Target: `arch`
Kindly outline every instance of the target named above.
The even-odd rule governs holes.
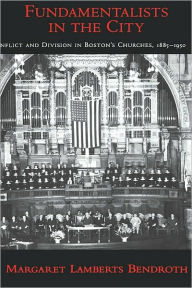
[[[73,74],[72,79],[72,87],[75,83],[75,78],[81,73],[87,71],[85,72],[90,72],[94,74],[98,77],[99,83],[100,86],[101,84],[101,76],[98,71],[90,68],[83,68],[78,70]]]
[[[63,92],[58,92],[56,95],[56,107],[65,107],[66,105],[66,94]]]
[[[181,128],[188,128],[190,127],[189,118],[189,113],[184,93],[180,84],[175,74],[171,69],[164,61],[161,56],[158,56],[157,60],[155,62],[152,54],[143,54],[144,58],[151,63],[154,67],[158,69],[159,72],[162,76],[166,82],[173,96],[174,100],[176,104],[178,116],[179,124]]]

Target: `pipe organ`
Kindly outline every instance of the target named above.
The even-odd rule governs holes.
[[[2,102],[3,107],[2,124],[5,129],[7,124],[16,121],[16,148],[21,158],[26,156],[33,163],[38,161],[45,162],[59,161],[63,163],[83,158],[85,154],[96,158],[94,163],[98,168],[107,164],[103,161],[114,159],[124,165],[134,156],[141,161],[146,157],[164,152],[162,148],[163,134],[168,133],[169,127],[175,128],[179,125],[176,106],[169,88],[157,71],[147,72],[148,62],[143,56],[132,57],[123,54],[113,55],[65,55],[41,55],[35,60],[39,62],[34,64],[43,76],[41,80],[35,78],[34,68],[29,65],[30,69],[19,79],[12,79],[13,83],[9,91],[5,90]],[[91,101],[101,100],[101,122],[100,129],[101,137],[100,146],[89,149],[74,148],[72,144],[72,120],[71,109],[72,101]],[[46,58],[46,67],[41,65],[42,57]],[[11,125],[10,129],[15,128]],[[106,155],[110,157],[107,160]]]

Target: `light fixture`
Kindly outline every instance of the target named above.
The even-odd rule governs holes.
[[[62,61],[60,68],[58,69],[62,72],[66,71],[66,69]]]
[[[25,72],[24,67],[24,59],[23,61],[24,54],[15,54],[15,63],[13,64],[13,68],[15,69],[14,73],[15,71],[15,75],[19,75],[20,74],[24,75]]]
[[[133,53],[133,58],[131,62],[130,63],[130,67],[129,74],[130,80],[134,81],[138,80],[140,74],[139,71],[139,64],[135,61],[135,57]]]

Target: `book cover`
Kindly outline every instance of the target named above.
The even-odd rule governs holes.
[[[1,1],[0,82],[1,112],[1,287],[191,287],[191,240],[192,218],[191,197],[192,163],[192,104],[191,83],[192,69],[191,46],[191,1],[126,1]]]

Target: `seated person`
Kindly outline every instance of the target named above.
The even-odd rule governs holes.
[[[14,173],[18,173],[19,175],[19,170],[17,166],[18,165],[14,165],[12,169],[12,176]]]
[[[111,179],[111,175],[109,169],[103,176],[103,182],[108,181],[109,183]]]
[[[50,188],[50,182],[48,178],[49,177],[45,177],[43,183],[43,188],[46,189]]]
[[[151,169],[149,173],[150,178],[151,176],[154,177],[155,176],[155,172],[154,169]]]
[[[123,216],[120,221],[120,224],[124,223],[125,224],[130,228],[132,227],[132,225],[128,217],[127,216],[126,212],[125,214],[121,215]]]
[[[118,178],[117,180],[115,176],[112,176],[111,182],[111,186],[114,187],[118,187]]]
[[[107,217],[105,219],[105,225],[108,226],[113,227],[115,224],[115,220],[112,214],[113,213],[109,213]]]
[[[71,168],[73,174],[78,174],[78,171],[77,167],[73,166],[75,165],[73,164],[72,163]]]
[[[72,185],[73,183],[73,181],[71,177],[70,176],[67,182],[68,185]]]
[[[146,188],[147,181],[146,177],[143,175],[142,175],[139,180],[139,186],[144,188],[145,186]]]
[[[62,164],[57,164],[56,173],[59,174],[60,174],[62,170],[61,165]]]
[[[84,177],[84,183],[89,182],[91,182],[91,178],[88,170],[87,169],[86,175]]]
[[[26,178],[24,178],[21,183],[21,189],[25,189],[24,190],[28,189],[28,186]]]
[[[34,175],[37,175],[40,171],[39,167],[37,166],[39,165],[35,165],[32,171],[33,171]]]
[[[163,176],[160,168],[157,168],[156,171],[155,176],[155,180],[156,182],[159,177],[162,178],[162,176]]]
[[[19,180],[19,176],[18,172],[15,172],[12,176],[12,181],[15,182],[17,180]]]
[[[164,178],[166,178],[170,181],[172,176],[170,171],[167,167],[164,172]]]
[[[155,187],[155,181],[154,176],[151,175],[153,174],[149,174],[147,181],[147,186],[150,187]]]
[[[67,171],[67,176],[71,178],[72,180],[73,178],[73,174],[74,174],[71,168]]]
[[[132,181],[131,182],[132,187],[139,187],[139,181],[137,177],[134,177]]]
[[[64,188],[65,186],[65,181],[63,177],[61,177],[58,182],[58,187],[60,188]]]
[[[104,226],[104,219],[101,213],[98,213],[97,217],[94,218],[94,222],[95,226],[100,227],[100,226]]]
[[[4,180],[5,182],[10,181],[12,180],[10,171],[6,171],[5,173]]]
[[[118,180],[118,187],[124,187],[125,186],[125,182],[122,178],[121,175]]]
[[[59,174],[55,168],[53,171],[52,177],[56,178],[56,182],[57,181],[60,179],[60,172]]]
[[[47,173],[48,171],[49,176],[52,176],[54,168],[53,167],[50,163],[47,169]]]
[[[127,171],[127,175],[131,177],[130,175],[132,175],[132,179],[133,177],[133,173],[131,168],[130,167]]]
[[[4,190],[12,190],[12,182],[9,180],[3,182]]]
[[[173,175],[173,177],[171,177],[171,181],[170,182],[171,188],[177,188],[178,186],[178,184],[176,179]]]
[[[121,174],[122,170],[120,166],[118,165],[120,164],[116,164],[116,168],[119,175]]]
[[[128,176],[126,176],[125,181],[125,185],[126,187],[130,187],[132,182],[132,178],[131,178]]]
[[[11,238],[16,238],[19,230],[19,222],[17,218],[15,217],[17,216],[12,216],[9,227],[10,227],[10,234]]]
[[[47,224],[48,229],[48,233],[51,234],[53,232],[57,231],[58,225],[58,221],[55,216],[56,215],[51,215],[50,219],[48,219]]]
[[[27,181],[28,181],[30,176],[25,172],[24,171],[21,177],[21,181],[23,181],[25,179]]]
[[[40,171],[41,175],[44,175],[46,170],[46,168],[45,164],[42,164]]]
[[[167,222],[168,233],[171,234],[171,232],[178,233],[178,223],[177,219],[176,219],[174,214],[172,213],[168,219]]]
[[[42,237],[46,236],[45,235],[45,231],[46,225],[45,219],[43,215],[40,215],[38,219],[37,219],[35,224],[37,233],[37,236]]]
[[[141,169],[141,170],[138,175],[138,177],[139,181],[142,177],[146,177],[146,173],[145,173],[144,169]]]
[[[170,188],[171,184],[169,179],[165,176],[164,180],[163,181],[163,187],[166,188]]]
[[[42,174],[41,179],[42,177],[42,182],[44,182],[46,177],[48,179],[50,180],[51,178],[49,175],[48,170],[47,172],[46,169],[44,174]]]
[[[141,223],[141,219],[136,215],[138,214],[134,214],[130,221],[130,222],[132,225],[132,229],[133,233],[139,234],[140,227]]]
[[[118,180],[120,175],[117,169],[115,168],[113,173],[112,176],[113,177],[114,176],[116,180]]]
[[[72,226],[72,221],[71,217],[67,214],[66,215],[64,218],[63,223],[64,227],[68,226]]]
[[[156,183],[156,187],[163,187],[163,181],[162,177],[157,177]]]
[[[29,165],[25,168],[24,173],[25,171],[26,175],[30,175],[30,174],[32,170],[30,166]]]
[[[25,215],[21,217],[23,218],[22,219],[19,224],[21,235],[22,236],[26,237],[30,235],[30,224]]]
[[[83,220],[83,224],[86,225],[92,225],[93,224],[93,220],[90,214],[88,213],[90,212],[86,212],[85,215],[84,219]]]
[[[76,217],[76,225],[79,226],[83,226],[83,222],[84,218],[83,213],[80,211],[78,211]]]
[[[147,225],[148,223],[149,235],[153,237],[154,236],[156,236],[158,224],[158,221],[156,216],[155,213],[152,213],[150,218],[148,220]]]
[[[7,172],[11,173],[11,171],[8,166],[6,166],[3,173],[3,177],[5,177]],[[10,175],[10,174],[9,173],[9,175]]]
[[[43,187],[43,183],[41,178],[39,178],[37,182],[37,188],[42,189]]]
[[[53,176],[52,176],[50,184],[50,187],[54,189],[58,187],[58,183],[55,177]]]
[[[13,181],[13,188],[12,186],[13,190],[19,190],[23,187],[22,186],[19,180],[17,178],[14,183]]]
[[[110,164],[106,167],[105,172],[105,174],[110,174],[111,170],[111,165]]]
[[[136,167],[133,171],[133,177],[136,178],[134,177],[138,178],[140,174],[138,169]]]
[[[2,241],[7,241],[9,237],[9,223],[7,219],[3,216],[1,222],[1,237]]]

